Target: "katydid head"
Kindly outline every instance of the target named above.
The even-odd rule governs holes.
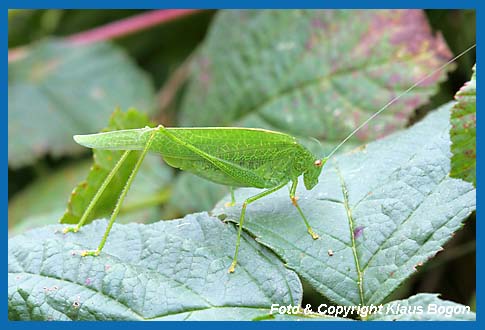
[[[309,165],[307,169],[304,173],[303,176],[304,184],[307,190],[311,190],[318,183],[318,179],[321,173],[323,166],[325,163],[327,159],[325,158],[323,159],[315,159],[312,164]]]

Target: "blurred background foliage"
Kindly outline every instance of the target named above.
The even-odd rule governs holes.
[[[113,56],[123,62],[112,69],[113,79],[127,78],[128,90],[139,88],[140,95],[147,95],[156,101],[147,100],[146,110],[154,121],[169,126],[178,126],[177,118],[185,88],[189,60],[205,37],[218,11],[206,10],[179,16],[172,20],[152,25],[148,28],[109,40],[114,45]],[[36,99],[21,116],[13,112],[24,104],[9,104],[9,233],[13,235],[44,224],[57,223],[65,210],[67,201],[72,190],[88,173],[91,162],[91,150],[80,149],[75,152],[64,152],[62,146],[59,152],[35,152],[44,145],[30,146],[36,156],[26,160],[22,155],[14,155],[14,150],[21,150],[25,143],[16,145],[10,134],[11,126],[18,126],[18,130],[28,130],[32,127],[24,124],[39,105]],[[146,174],[141,176],[137,187],[145,201],[133,197],[136,202],[125,208],[126,213],[142,222],[147,222],[178,217],[188,213],[211,209],[216,201],[227,193],[227,188],[172,171],[160,159],[150,160]],[[475,215],[471,216],[462,230],[448,243],[443,252],[419,269],[389,300],[404,298],[419,292],[441,292],[444,299],[474,306],[475,296]],[[40,41],[50,38],[68,38],[74,35],[146,13],[140,10],[9,10],[9,54],[27,52],[36,47]],[[424,12],[433,31],[441,33],[453,54],[457,54],[476,42],[475,10],[429,10]],[[429,102],[417,108],[407,119],[407,126],[423,117],[427,112],[452,99],[456,92],[471,76],[475,55],[473,50],[458,60],[456,67],[440,85],[438,91]],[[9,59],[9,96],[20,88],[30,88],[18,81],[24,72],[35,83],[41,83],[44,91],[51,88],[51,84],[69,84],[69,78],[78,84],[89,84],[74,70],[49,80],[40,69],[39,78],[33,74],[38,70],[35,61],[29,64]],[[67,101],[56,103],[57,108],[66,105],[70,121],[78,124],[78,118],[83,116],[83,106],[91,106],[78,99],[69,99],[73,104],[79,102],[79,107],[67,106]],[[85,126],[76,126],[81,134],[88,128],[98,130],[107,125],[108,115],[91,120]],[[306,287],[304,303],[320,303],[325,299]],[[120,84],[119,96],[114,91],[113,98],[127,97],[126,102],[114,101],[115,105],[131,106],[129,97]],[[46,134],[57,134],[56,130],[62,131],[63,123],[53,122]],[[76,92],[79,85],[66,86],[67,100],[73,95],[80,97]],[[66,138],[60,135],[52,138],[61,144]],[[93,61],[99,59],[101,55],[93,55]],[[149,198],[150,193],[160,198]],[[81,62],[74,66],[84,67]],[[34,120],[29,125],[38,125]],[[147,86],[142,86],[145,78]]]

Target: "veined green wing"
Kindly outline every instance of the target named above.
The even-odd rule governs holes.
[[[240,128],[165,128],[169,133],[199,149],[208,155],[240,169],[235,175],[229,175],[203,157],[161,133],[157,132],[149,151],[160,153],[169,165],[195,174],[215,182],[232,186],[249,186],[262,188],[271,187],[282,182],[290,180],[293,167],[294,155],[303,151],[303,155],[308,156],[309,152],[300,145],[294,137],[286,134],[262,129]],[[139,150],[143,149],[153,129],[141,129],[117,131],[75,137],[76,141],[81,144],[92,148],[107,149]],[[253,171],[256,177],[247,178],[247,170]]]

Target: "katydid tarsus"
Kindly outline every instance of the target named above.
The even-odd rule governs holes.
[[[299,205],[296,193],[298,179],[302,174],[305,188],[310,191],[317,183],[323,167],[339,148],[368,123],[407,93],[475,47],[474,45],[423,77],[403,92],[392,99],[355,129],[323,159],[317,157],[290,135],[265,129],[220,127],[192,128],[168,128],[161,125],[155,128],[144,128],[114,131],[88,135],[75,135],[74,140],[78,143],[89,148],[125,151],[115,167],[110,172],[86,209],[78,224],[74,227],[65,228],[65,233],[78,231],[85,222],[90,212],[116,172],[123,164],[129,153],[135,150],[143,150],[120,195],[100,244],[96,250],[83,251],[82,256],[90,255],[97,256],[101,252],[131,184],[144,158],[148,151],[159,153],[168,165],[197,175],[214,182],[229,186],[231,190],[232,204],[234,204],[233,187],[251,187],[265,189],[260,193],[245,200],[242,205],[233,260],[229,268],[230,273],[234,272],[237,261],[241,234],[245,218],[246,209],[248,205],[286,186],[291,182],[289,198],[304,222],[308,232],[313,239],[319,239],[318,234],[314,231]]]

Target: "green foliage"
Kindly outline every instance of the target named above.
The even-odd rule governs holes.
[[[451,131],[450,131],[452,143],[451,150],[453,154],[452,161],[451,177],[460,178],[473,183],[476,187],[476,64],[473,68],[473,74],[471,78],[457,93],[455,97],[457,103],[452,107],[451,118]]]
[[[227,208],[227,188],[183,172],[175,176],[157,155],[147,155],[100,257],[80,257],[80,251],[97,247],[107,222],[96,219],[76,233],[62,234],[63,225],[52,225],[64,214],[65,223],[75,223],[122,152],[95,151],[95,164],[84,182],[72,189],[88,172],[88,153],[73,142],[72,135],[98,132],[114,108],[138,107],[166,126],[250,126],[287,132],[322,157],[365,119],[418,80],[451,58],[445,39],[455,55],[474,43],[474,11],[426,11],[433,33],[422,10],[339,11],[218,11],[201,46],[187,57],[203,37],[214,11],[205,11],[128,35],[108,43],[74,46],[66,40],[40,40],[52,36],[71,36],[143,11],[53,10],[9,10],[9,47],[22,46],[20,60],[9,62],[9,181],[8,306],[10,320],[256,320],[267,321],[324,320],[474,320],[475,314],[412,314],[333,317],[318,315],[269,315],[270,304],[344,304],[376,304],[424,307],[434,304],[457,309],[464,306],[422,292],[436,292],[468,304],[471,295],[460,286],[460,299],[442,283],[450,282],[449,270],[470,282],[473,262],[462,268],[449,261],[463,255],[456,238],[475,229],[469,226],[444,245],[462,226],[469,213],[475,211],[475,190],[470,182],[475,183],[475,122],[475,77],[456,95],[457,103],[444,106],[410,129],[331,159],[323,169],[318,187],[308,192],[299,184],[299,202],[321,239],[313,241],[289,199],[286,189],[249,205],[238,265],[234,274],[227,274],[236,239],[235,226],[243,199],[257,192],[252,189],[238,189],[236,207]],[[437,90],[453,63],[399,100],[349,142],[347,150],[400,129],[425,113],[421,107]],[[432,109],[450,100],[468,76],[453,86],[474,62],[474,51],[458,60],[459,70],[439,87],[440,93],[425,109]],[[104,195],[90,220],[108,216],[135,162],[131,158]],[[148,117],[132,112],[116,112],[109,129],[142,127],[150,123]],[[188,85],[184,86],[185,64],[175,86],[165,80],[181,62],[190,64]],[[154,88],[174,93],[168,108],[155,98]],[[72,192],[71,204],[65,213],[65,201]],[[463,239],[472,249],[474,236]],[[142,223],[178,218],[147,225]],[[420,267],[437,253],[439,257]],[[184,214],[213,209],[208,213]],[[12,192],[26,186],[12,198]]]
[[[153,112],[154,91],[150,79],[133,64],[132,60],[127,57],[122,50],[110,44],[105,43],[77,46],[60,41],[43,41],[32,47],[25,57],[9,64],[8,112],[9,116],[8,136],[9,140],[9,166],[16,167],[32,164],[37,158],[47,154],[55,156],[80,154],[83,150],[72,141],[72,135],[81,132],[99,131],[108,119],[110,114],[116,106],[126,108],[134,106]]]
[[[9,311],[11,319],[249,319],[265,317],[272,303],[300,304],[302,291],[297,273],[327,297],[338,304],[379,304],[421,264],[437,253],[475,207],[475,190],[471,184],[448,177],[449,158],[448,118],[451,105],[447,105],[406,131],[368,145],[363,149],[337,157],[329,163],[320,178],[321,183],[310,192],[299,191],[300,201],[312,224],[322,237],[316,241],[311,239],[285,193],[270,195],[265,200],[252,204],[248,210],[246,228],[255,238],[244,235],[237,271],[231,276],[226,271],[231,261],[236,233],[234,227],[204,213],[191,215],[183,219],[149,225],[136,224],[116,225],[100,257],[79,257],[79,251],[96,246],[107,223],[102,220],[84,227],[79,233],[62,236],[62,226],[51,226],[28,232],[9,241]],[[212,213],[220,218],[235,219],[239,213],[238,207],[228,208],[218,207]],[[236,194],[239,201],[254,193],[251,189],[242,189]],[[412,299],[412,303],[424,305],[431,300]],[[400,315],[399,319],[413,319],[413,315]]]

